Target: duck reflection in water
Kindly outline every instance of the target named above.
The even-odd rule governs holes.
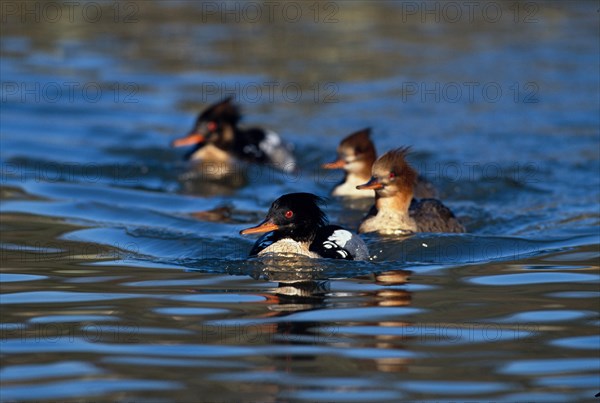
[[[272,339],[276,344],[329,347],[340,350],[340,361],[345,359],[343,350],[352,342],[352,348],[391,350],[388,358],[384,353],[365,361],[365,365],[372,366],[373,370],[388,372],[404,372],[411,360],[396,352],[406,350],[404,343],[411,338],[400,331],[395,334],[390,334],[384,330],[369,338],[360,338],[358,345],[352,334],[345,335],[344,328],[360,327],[403,328],[411,326],[409,322],[398,320],[364,320],[357,316],[356,321],[340,316],[339,320],[330,316],[339,308],[341,315],[347,306],[346,300],[353,300],[352,306],[360,308],[395,307],[403,307],[411,305],[411,292],[397,287],[407,284],[411,272],[406,270],[392,270],[364,275],[345,280],[344,282],[372,283],[378,286],[375,290],[366,292],[356,292],[345,290],[343,284],[324,278],[324,274],[331,272],[333,266],[331,261],[301,257],[295,258],[274,257],[267,259],[260,259],[262,265],[257,265],[252,275],[255,279],[263,278],[278,284],[270,293],[259,294],[265,298],[266,310],[261,316],[273,322]],[[297,361],[314,361],[322,358],[318,354],[286,354],[281,357],[282,368],[276,370],[293,374]]]

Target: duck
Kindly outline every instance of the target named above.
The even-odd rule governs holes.
[[[373,196],[363,190],[359,190],[355,187],[368,181],[371,176],[371,168],[376,159],[376,152],[375,147],[370,138],[371,128],[365,128],[349,135],[342,140],[337,149],[338,158],[335,162],[326,163],[321,166],[325,169],[342,169],[346,172],[343,181],[333,189],[331,196],[361,198]]]
[[[327,217],[320,207],[325,201],[322,197],[309,193],[300,192],[283,195],[273,202],[264,220],[256,226],[241,230],[240,235],[264,233],[256,242],[250,252],[250,256],[262,256],[268,254],[285,255],[292,254],[301,255],[311,258],[324,258],[354,260],[367,260],[369,256],[368,248],[363,240],[356,234],[337,225],[329,225]]]
[[[371,133],[371,128],[365,128],[355,132],[342,139],[337,149],[338,159],[333,162],[323,164],[321,168],[328,169],[343,169],[345,172],[344,180],[332,190],[331,195],[338,197],[361,198],[373,197],[375,193],[357,189],[357,186],[362,184],[370,179],[372,166],[377,159],[375,146],[370,137]],[[437,191],[432,183],[419,174],[415,187],[415,197],[420,198],[432,198],[437,197]]]
[[[359,190],[375,190],[375,203],[359,226],[358,233],[376,232],[385,235],[408,235],[418,232],[449,233],[463,233],[467,231],[456,217],[453,212],[440,201],[432,198],[414,199],[414,188],[418,175],[416,171],[406,162],[406,156],[410,150],[408,146],[389,151],[382,156],[373,164],[371,177],[369,181],[356,187]]]
[[[211,105],[199,114],[192,129],[187,135],[172,142],[172,147],[193,146],[193,149],[185,156],[192,161],[210,165],[214,168],[206,170],[207,176],[219,176],[229,172],[241,162],[247,162],[271,166],[284,172],[292,172],[296,170],[296,160],[293,154],[291,145],[283,141],[281,137],[273,131],[257,127],[242,128],[238,125],[242,117],[239,106],[233,102],[233,97],[228,97]],[[214,169],[215,165],[222,169]]]

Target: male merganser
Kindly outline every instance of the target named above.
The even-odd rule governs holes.
[[[358,233],[376,232],[393,235],[405,235],[417,232],[449,232],[460,233],[465,232],[465,228],[448,208],[437,199],[429,199],[413,200],[413,190],[417,177],[417,173],[407,162],[405,158],[410,148],[400,148],[388,152],[378,159],[373,166],[371,179],[366,183],[357,187],[359,189],[370,189],[375,190],[375,204],[360,225]]]
[[[328,221],[326,216],[319,206],[324,200],[316,195],[308,193],[290,193],[280,197],[272,203],[264,221],[257,226],[240,231],[240,235],[268,232],[257,240],[251,251],[249,256],[262,255],[269,253],[282,254],[298,254],[313,258],[326,258],[356,260],[368,260],[368,250],[366,245],[360,237],[336,225],[327,225]]]
[[[295,171],[296,161],[291,151],[292,147],[284,142],[276,132],[259,128],[239,128],[238,124],[242,117],[238,106],[232,103],[232,96],[221,101],[210,106],[199,114],[192,130],[187,136],[173,141],[172,145],[176,147],[193,145],[194,149],[188,154],[188,158],[194,161],[200,161],[204,163],[225,164],[224,166],[233,166],[237,160],[262,164],[269,164],[280,170],[287,172]]]
[[[358,198],[373,196],[373,192],[367,192],[357,189],[357,186],[362,184],[369,180],[371,176],[371,168],[376,159],[376,152],[375,147],[370,137],[371,129],[366,128],[351,134],[342,140],[337,148],[338,160],[334,162],[323,164],[322,167],[326,169],[345,169],[345,175],[344,179],[332,192],[332,196],[338,196]],[[431,198],[437,196],[437,192],[433,184],[423,177],[418,175],[414,191],[416,198]]]

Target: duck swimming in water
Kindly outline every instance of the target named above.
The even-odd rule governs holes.
[[[367,246],[359,236],[337,225],[328,225],[328,221],[326,216],[319,206],[325,201],[316,195],[308,193],[292,193],[281,196],[273,202],[263,222],[257,226],[240,231],[241,235],[267,232],[254,244],[249,256],[259,256],[270,253],[279,254],[298,254],[313,258],[325,258],[355,260],[365,260],[369,257]]]
[[[292,147],[284,142],[276,132],[256,127],[244,128],[238,126],[242,116],[238,106],[234,104],[232,98],[228,97],[204,110],[197,118],[193,128],[188,135],[172,142],[173,147],[193,146],[192,151],[187,155],[190,160],[221,167],[222,169],[214,169],[207,171],[209,176],[222,176],[226,173],[231,172],[231,168],[241,161],[246,162],[269,165],[284,172],[293,172],[296,167],[296,161],[292,153]]]
[[[372,178],[366,183],[358,186],[356,189],[375,190],[375,204],[359,226],[358,233],[376,232],[389,235],[406,235],[418,232],[438,232],[461,233],[466,232],[465,228],[450,210],[440,201],[436,199],[413,199],[417,173],[407,162],[405,158],[410,148],[400,148],[388,152],[378,159],[372,167]]]
[[[366,128],[351,134],[343,139],[340,143],[337,149],[338,159],[334,162],[323,164],[321,168],[328,169],[343,169],[345,172],[345,176],[342,182],[332,190],[332,196],[359,198],[372,197],[375,193],[357,189],[357,186],[362,184],[370,179],[372,166],[376,159],[376,149],[370,137],[371,132],[371,128]],[[433,184],[423,177],[418,175],[414,192],[416,198],[431,198],[437,196],[437,192]]]
[[[370,192],[367,192],[356,189],[357,186],[367,181],[371,175],[371,168],[376,159],[376,153],[374,145],[370,138],[371,129],[368,128],[352,133],[341,141],[337,149],[338,159],[334,162],[323,164],[322,167],[326,169],[344,169],[345,173],[344,180],[332,190],[332,196],[359,197],[368,197]]]

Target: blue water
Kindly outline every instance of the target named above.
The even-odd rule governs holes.
[[[1,253],[0,400],[5,401],[325,401],[591,401],[600,390],[599,288],[600,272],[600,76],[597,2],[478,2],[471,20],[465,4],[452,2],[284,2],[269,17],[266,3],[150,2],[88,3],[75,7],[72,21],[64,5],[55,20],[50,3],[32,3],[29,15],[16,3],[2,5],[0,146]],[[259,222],[274,199],[287,192],[306,191],[327,196],[342,174],[319,170],[320,163],[333,160],[338,140],[362,127],[371,127],[378,151],[412,144],[411,163],[437,186],[443,199],[470,230],[464,235],[420,234],[405,240],[367,234],[371,257],[367,262],[247,260],[254,238],[238,236],[239,230]],[[191,175],[181,150],[169,148],[170,142],[190,129],[199,110],[227,95],[235,95],[245,114],[244,122],[269,127],[294,144],[301,171],[289,175],[269,168],[249,167],[245,187],[209,187]],[[331,221],[354,229],[371,203],[329,199],[326,209]],[[201,220],[193,213],[225,206],[233,212],[227,222]],[[452,7],[459,7],[462,17],[455,20]]]

